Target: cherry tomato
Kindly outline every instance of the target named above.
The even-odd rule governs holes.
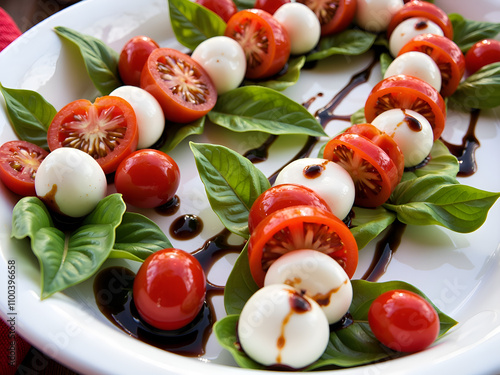
[[[403,21],[410,18],[419,17],[425,18],[435,23],[442,29],[444,36],[450,39],[453,39],[453,26],[447,14],[440,8],[434,4],[426,1],[413,0],[407,3],[393,15],[387,29],[387,37],[390,37],[394,29]]]
[[[177,50],[168,48],[158,48],[151,53],[141,75],[141,87],[152,94],[159,102],[167,119],[174,122],[183,123],[191,122],[202,117],[212,109],[217,99],[217,91],[210,77],[200,64],[189,56]]]
[[[227,23],[230,18],[237,12],[237,8],[235,4],[232,0],[196,0],[196,4],[197,3],[203,6],[212,11],[218,15]]]
[[[445,103],[439,92],[434,88],[423,80],[407,75],[397,75],[386,78],[374,86],[365,103],[365,119],[370,122],[381,113],[389,109],[397,108],[414,110],[426,118],[432,126],[434,135],[434,140],[438,139],[444,129],[446,118],[446,110]]]
[[[316,13],[321,25],[321,35],[328,35],[342,31],[346,29],[350,25],[354,18],[356,11],[356,0],[324,0],[320,1],[314,0],[298,0],[298,2],[305,4]]]
[[[150,149],[143,149],[135,152],[126,157],[119,165],[116,171],[114,180],[117,192],[122,194],[125,201],[130,204],[138,207],[149,208],[157,207],[166,203],[173,198],[178,188],[180,181],[180,171],[176,162],[168,155],[158,150]]]
[[[152,39],[146,36],[135,36],[126,43],[121,51],[118,63],[118,68],[121,79],[127,85],[140,86],[140,78],[142,70],[149,56],[154,49],[159,48],[159,45]]]
[[[24,196],[36,196],[34,182],[36,173],[41,162],[49,153],[40,147],[26,141],[15,140],[4,143],[0,148],[0,178],[5,185],[14,193]]]
[[[272,213],[261,221],[251,234],[248,245],[249,264],[252,276],[259,287],[263,287],[265,275],[271,264],[283,254],[293,250],[304,249],[318,250],[332,257],[343,267],[350,279],[356,270],[358,259],[358,249],[355,239],[348,227],[333,214],[318,207],[301,205],[283,208]]]
[[[388,155],[382,149],[367,138],[358,134],[343,133],[329,141],[324,150],[324,155],[325,159],[331,160],[341,165],[350,174],[355,186],[355,205],[363,207],[376,207],[386,202],[389,198],[393,190],[400,180],[397,167]]]
[[[136,308],[143,320],[154,327],[164,330],[174,330],[184,327],[195,319],[203,305],[206,292],[206,281],[204,272],[198,260],[188,253],[182,250],[171,248],[167,248],[156,252],[149,256],[141,266],[134,280],[133,289],[133,297]]]
[[[49,127],[47,136],[49,148],[52,151],[60,147],[73,147],[88,153],[98,162],[106,174],[115,171],[121,161],[128,155],[136,150],[138,141],[138,127],[135,112],[129,103],[121,98],[113,96],[104,96],[96,99],[93,103],[84,99],[77,100],[68,104],[57,113]]]
[[[330,211],[328,204],[316,193],[306,186],[297,184],[281,184],[272,187],[263,192],[254,202],[249,212],[248,225],[250,233],[252,232],[263,219],[273,212],[286,207],[301,205],[309,205],[321,208],[327,211]]]
[[[479,42],[472,46],[466,54],[465,57],[466,70],[469,75],[474,73],[484,66],[497,62],[500,62],[500,41],[493,39],[486,39]]]
[[[451,40],[443,36],[428,33],[419,35],[411,39],[400,51],[398,56],[409,51],[416,51],[428,54],[436,63],[441,73],[442,81],[442,85],[440,93],[443,97],[447,97],[453,94],[457,88],[461,80],[465,70],[465,59],[459,47]]]
[[[438,314],[431,304],[418,294],[405,290],[393,290],[384,293],[377,297],[372,303],[369,309],[368,316],[368,321],[371,329],[377,339],[386,346],[394,350],[404,352],[416,352],[424,349],[434,342],[439,333],[440,325]]]
[[[287,62],[290,55],[291,46],[288,34],[282,25],[269,13],[259,9],[249,9],[237,12],[229,21],[225,33],[225,35],[234,39],[240,44],[245,52],[247,63],[246,77],[250,79],[257,79],[266,78],[276,74],[282,70]]]
[[[274,14],[279,7],[286,3],[290,3],[290,0],[256,0],[255,3],[254,8],[260,9],[265,11],[271,14]]]

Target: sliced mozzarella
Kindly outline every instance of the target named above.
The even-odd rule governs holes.
[[[403,46],[416,36],[429,33],[443,36],[444,34],[441,28],[435,23],[423,17],[414,17],[402,21],[394,30],[389,39],[389,48],[392,56],[396,57]]]
[[[224,36],[217,36],[205,40],[196,47],[192,54],[192,58],[200,64],[204,68],[211,78],[216,87],[218,94],[222,94],[233,89],[238,87],[242,83],[246,70],[246,59],[245,54],[240,44],[231,38]]]
[[[165,119],[163,111],[160,105],[154,96],[140,87],[132,86],[121,86],[110,93],[111,96],[117,96],[126,100],[132,107],[136,115],[139,135],[137,148],[148,148],[158,141],[164,131],[165,125]]]
[[[291,48],[291,54],[303,54],[312,50],[317,44],[320,38],[321,30],[321,26],[318,18],[314,12],[307,5],[300,3],[286,3],[277,9],[274,16],[284,27],[287,31],[290,38]]]
[[[273,284],[259,289],[245,304],[239,318],[238,325],[238,335],[241,346],[247,355],[257,362],[267,366],[279,364],[296,368],[302,368],[316,361],[323,353],[329,341],[329,325],[326,317],[318,304],[307,296],[303,296],[292,287],[282,284]]]
[[[385,31],[390,23],[392,17],[398,10],[402,8],[404,4],[404,0],[357,0],[356,16],[355,19],[358,26],[366,31],[377,32]]]
[[[278,175],[275,181],[275,185],[289,183],[293,183],[303,185],[315,191],[329,206],[333,214],[342,220],[348,215],[354,202],[355,194],[355,190],[353,180],[346,170],[336,163],[325,159],[315,158],[304,158],[296,160],[285,166]]]
[[[380,130],[383,131],[393,138],[401,150],[404,156],[404,163],[405,167],[412,167],[421,163],[429,154],[433,145],[433,133],[432,128],[429,122],[425,117],[414,111],[406,109],[392,109],[384,112],[377,116],[371,123]]]
[[[384,75],[384,78],[396,75],[403,74],[419,78],[433,86],[438,92],[441,90],[441,81],[442,83],[441,73],[435,61],[428,55],[424,53],[415,51],[410,51],[399,56],[389,65]]]
[[[330,324],[337,322],[345,315],[351,305],[353,294],[351,282],[348,276],[338,262],[331,257],[317,250],[303,249],[305,250],[295,250],[285,254],[280,257],[271,265],[266,274],[264,285],[279,284],[284,284],[289,285],[317,302],[323,310]]]
[[[107,186],[106,176],[97,161],[88,154],[78,149],[67,147],[62,147],[53,151],[43,160],[38,169],[35,179],[35,188],[37,196],[41,198],[49,207],[55,211],[71,217],[80,217],[89,213],[96,207],[100,200],[106,196]]]

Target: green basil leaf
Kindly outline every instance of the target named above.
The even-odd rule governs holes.
[[[15,132],[20,139],[30,142],[48,150],[47,137],[47,130],[57,112],[55,108],[42,97],[39,93],[29,90],[6,88],[0,84],[0,88],[5,100],[8,117]]]
[[[300,72],[306,60],[305,56],[299,56],[290,58],[285,73],[277,76],[270,80],[259,81],[255,81],[245,80],[245,85],[258,85],[270,88],[275,90],[282,91],[291,86],[295,84],[298,80],[300,76]]]
[[[219,96],[216,105],[208,114],[209,119],[214,123],[236,132],[259,131],[276,135],[285,134],[301,134],[315,136],[327,136],[321,126],[311,113],[301,105],[290,99],[286,96],[274,90],[259,86],[245,86],[237,88]]]
[[[165,142],[161,146],[152,148],[157,148],[162,151],[166,153],[171,151],[183,140],[191,135],[199,135],[203,133],[204,129],[205,121],[206,117],[204,116],[199,119],[187,124],[168,123],[166,127],[166,133],[164,136]]]
[[[36,197],[22,197],[13,208],[11,238],[22,239],[28,237],[33,240],[37,231],[43,228],[52,227],[53,225],[52,219],[48,210],[42,201]]]
[[[235,3],[238,9],[239,10],[253,8],[255,7],[255,0],[234,0],[233,2]]]
[[[391,224],[395,221],[396,216],[393,212],[389,211],[382,207],[378,207],[374,209],[370,209],[357,207],[353,207],[354,216],[351,222],[351,227],[350,229],[356,240],[359,251],[363,248],[371,241],[375,238]]]
[[[109,257],[112,258],[124,258],[139,261],[144,261],[150,255],[159,250],[172,247],[172,244],[160,228],[152,221],[143,215],[137,213],[125,212],[122,220],[120,224],[116,229],[116,237],[112,252]]]
[[[332,55],[360,55],[368,51],[374,43],[378,35],[358,29],[348,29],[339,33],[321,38],[317,48],[306,57],[306,61],[311,61],[323,59]]]
[[[389,54],[384,52],[380,56],[380,65],[382,78],[385,75],[386,71],[390,64],[394,61],[393,57]]]
[[[126,205],[122,198],[121,194],[115,193],[110,195],[109,195],[102,199],[90,214],[86,216],[83,222],[83,225],[92,224],[108,224],[115,228],[119,225],[126,210]]]
[[[102,95],[107,95],[122,84],[118,71],[118,66],[119,54],[105,44],[100,40],[91,36],[82,34],[67,27],[59,26],[54,28],[57,34],[77,46],[80,52],[90,78],[95,86]]]
[[[352,125],[367,123],[365,116],[364,109],[364,107],[356,111],[355,113],[351,115],[351,119],[350,120]]]
[[[465,19],[461,14],[453,13],[448,15],[453,27],[454,33],[453,40],[465,54],[475,43],[485,39],[495,38],[500,31],[500,23],[496,23],[480,21],[476,21]]]
[[[246,158],[224,146],[204,144],[196,144],[191,141],[190,146],[195,158],[197,169],[206,191],[211,207],[226,228],[233,233],[245,238],[249,238],[248,225],[248,216],[250,208],[257,197],[264,191],[270,187],[270,183],[261,171],[257,168]]]
[[[500,106],[500,62],[487,65],[460,83],[457,89],[450,98],[453,100],[453,104],[460,109],[467,111],[471,109],[488,109]]]
[[[187,0],[168,0],[169,8],[170,20],[174,33],[179,43],[192,50],[193,50],[203,41],[211,37],[223,35],[226,28],[226,23],[216,14],[200,4]]]

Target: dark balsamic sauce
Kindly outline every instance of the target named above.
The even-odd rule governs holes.
[[[203,228],[203,222],[200,218],[195,215],[191,214],[186,214],[175,219],[171,225],[169,230],[171,237],[180,240],[188,240],[194,238],[200,234]]]
[[[163,205],[156,208],[155,207],[155,212],[163,216],[171,216],[177,213],[178,210],[180,206],[180,199],[176,194],[172,199]]]

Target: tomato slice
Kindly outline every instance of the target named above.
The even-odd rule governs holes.
[[[395,28],[404,20],[415,17],[423,17],[437,24],[442,30],[445,37],[452,40],[453,38],[453,26],[447,14],[440,8],[434,4],[426,1],[413,0],[408,2],[393,15],[387,29],[387,37],[389,38]]]
[[[261,221],[252,233],[249,240],[248,247],[249,263],[252,276],[259,287],[263,287],[265,275],[271,264],[282,255],[290,251],[301,249],[311,249],[320,251],[332,257],[343,267],[350,279],[356,270],[358,259],[358,247],[353,235],[347,226],[333,214],[318,207],[303,205],[284,208],[274,212]]]
[[[5,185],[14,193],[24,196],[36,196],[34,182],[37,170],[43,159],[48,155],[47,151],[38,146],[26,141],[15,140],[4,143],[0,148],[0,178]]]
[[[382,149],[367,138],[361,135],[357,134],[342,133],[328,142],[324,150],[324,158],[337,163],[349,172],[354,183],[355,187],[355,205],[363,207],[377,207],[386,202],[389,198],[395,186],[399,183],[400,179],[397,167],[391,159]]]
[[[354,18],[356,11],[356,0],[299,0],[297,1],[306,5],[315,12],[320,22],[321,28],[321,35],[330,35],[345,30],[350,25]]]
[[[438,139],[444,129],[446,118],[446,109],[444,99],[436,89],[421,79],[406,75],[397,75],[386,78],[374,86],[365,103],[365,119],[370,122],[381,113],[390,109],[397,108],[414,110],[427,118],[433,129],[434,140]]]
[[[201,65],[189,56],[177,50],[168,48],[158,48],[151,53],[142,72],[140,86],[154,96],[160,104],[168,120],[179,123],[189,123],[202,117],[214,107],[217,99],[217,92],[213,82],[208,74]]]
[[[436,63],[440,70],[442,78],[442,87],[440,92],[443,97],[451,96],[456,90],[461,80],[465,70],[465,58],[459,47],[451,40],[443,36],[432,34],[422,34],[413,38],[400,50],[399,55],[411,51],[416,51],[425,53],[431,57]]]
[[[286,64],[290,55],[291,46],[288,34],[282,25],[270,14],[260,9],[250,9],[240,11],[233,16],[228,22],[225,35],[234,39],[241,45],[245,53],[247,62],[247,68],[245,77],[251,79],[260,79],[269,77],[276,74],[282,70]]]
[[[57,113],[49,127],[47,136],[49,148],[52,151],[60,147],[73,147],[88,153],[99,163],[103,170],[107,174],[115,171],[121,161],[128,155],[136,150],[138,141],[138,131],[137,122],[134,110],[128,102],[121,98],[112,96],[104,96],[96,99],[94,103],[84,99],[77,100],[68,104]]]

